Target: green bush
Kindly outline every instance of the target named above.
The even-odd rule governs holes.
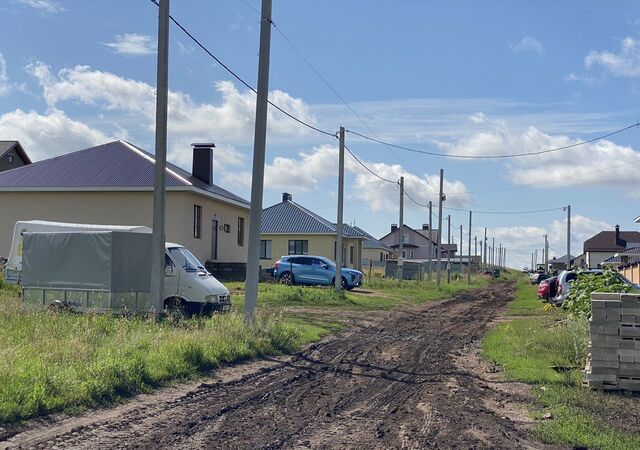
[[[623,293],[632,291],[631,287],[624,283],[619,273],[611,269],[606,269],[602,275],[596,275],[578,272],[578,278],[572,282],[571,287],[566,299],[563,303],[563,307],[573,315],[591,317],[591,294],[594,292],[602,292]]]

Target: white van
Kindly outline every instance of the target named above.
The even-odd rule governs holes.
[[[231,298],[228,289],[206,270],[200,261],[185,247],[175,243],[166,243],[164,293],[166,309],[183,308],[188,312],[193,313],[224,312],[228,311],[231,305]]]

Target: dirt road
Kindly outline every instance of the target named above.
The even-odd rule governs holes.
[[[143,397],[123,406],[39,427],[15,436],[0,447],[113,448],[129,447],[266,449],[285,448],[537,448],[544,447],[529,436],[524,425],[499,408],[508,400],[497,382],[486,379],[459,353],[482,337],[491,321],[512,297],[512,285],[503,284],[500,288],[488,288],[441,302],[428,304],[409,310],[368,313],[365,319],[355,321],[345,330],[313,346],[294,358],[244,366],[241,378],[231,370],[219,382],[201,383],[185,390],[168,390]]]

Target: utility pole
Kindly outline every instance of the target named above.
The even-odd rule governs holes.
[[[440,169],[439,191],[438,214],[438,221],[437,244],[437,269],[436,280],[437,288],[440,289],[441,277],[441,251],[442,229],[442,204],[444,199],[443,188],[443,169]]]
[[[549,264],[549,253],[548,255],[549,250],[548,237],[545,233],[544,239],[545,247],[545,272],[548,272]]]
[[[404,198],[404,177],[401,175],[399,185],[400,183],[400,197],[399,220],[399,254],[397,262],[397,277],[400,281],[403,279],[403,220]]]
[[[459,254],[459,263],[460,275],[464,274],[463,273],[462,257],[463,253],[463,227],[464,226],[460,225],[460,238],[459,245],[460,249]]]
[[[450,215],[449,213],[447,220],[448,218],[448,233],[447,240],[449,247],[447,253],[447,283],[449,284],[451,280],[451,266],[450,268],[451,260],[451,226]]]
[[[498,267],[502,268],[502,245],[500,242],[499,246],[498,261]]]
[[[428,235],[429,242],[428,263],[428,282],[431,283],[432,279],[432,270],[433,248],[434,248],[432,238],[432,201],[429,201],[428,205],[429,213],[428,224],[429,228]]]
[[[505,247],[503,250],[503,269],[505,270],[507,269],[506,260],[506,256],[507,250]]]
[[[492,238],[491,255],[491,265],[494,266],[495,266],[495,250],[496,252],[495,243],[495,237]]]
[[[268,105],[269,73],[271,29],[272,22],[271,18],[272,0],[262,0],[261,11],[260,39],[257,94],[255,122],[253,161],[252,175],[251,198],[248,251],[246,275],[244,318],[246,323],[254,323],[256,318],[257,299],[260,261],[260,241],[261,219],[263,201],[264,175]]]
[[[535,255],[534,260],[535,269],[537,270],[538,260],[538,251],[536,248],[534,254]]]
[[[467,280],[469,285],[471,282],[471,260],[472,262],[471,253],[471,242],[472,236],[471,238],[472,230],[472,212],[470,209],[469,214],[469,218],[468,239],[468,249]]]
[[[159,5],[158,32],[156,113],[155,134],[154,192],[153,203],[153,226],[152,235],[150,291],[151,301],[157,317],[164,308],[165,247],[165,212],[166,200],[165,195],[166,179],[167,123],[168,99],[168,49],[169,17],[170,5],[169,0],[160,0]]]
[[[474,236],[474,257],[476,257],[477,259],[478,253],[478,247],[477,236],[478,235]]]
[[[340,291],[342,288],[341,283],[342,277],[341,272],[343,261],[343,206],[344,184],[344,158],[345,136],[345,130],[342,125],[339,130],[339,165],[338,188],[338,199],[337,222],[336,251],[336,271],[334,283],[336,291]]]
[[[483,267],[486,271],[487,265],[487,229],[485,226],[484,231],[484,243],[483,262]]]
[[[571,205],[568,205],[567,208],[567,270],[571,270]]]

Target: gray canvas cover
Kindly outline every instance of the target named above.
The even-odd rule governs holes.
[[[104,290],[113,292],[150,291],[150,264],[151,234],[115,231],[95,232],[79,232],[25,233],[23,244],[23,286],[45,288]]]

